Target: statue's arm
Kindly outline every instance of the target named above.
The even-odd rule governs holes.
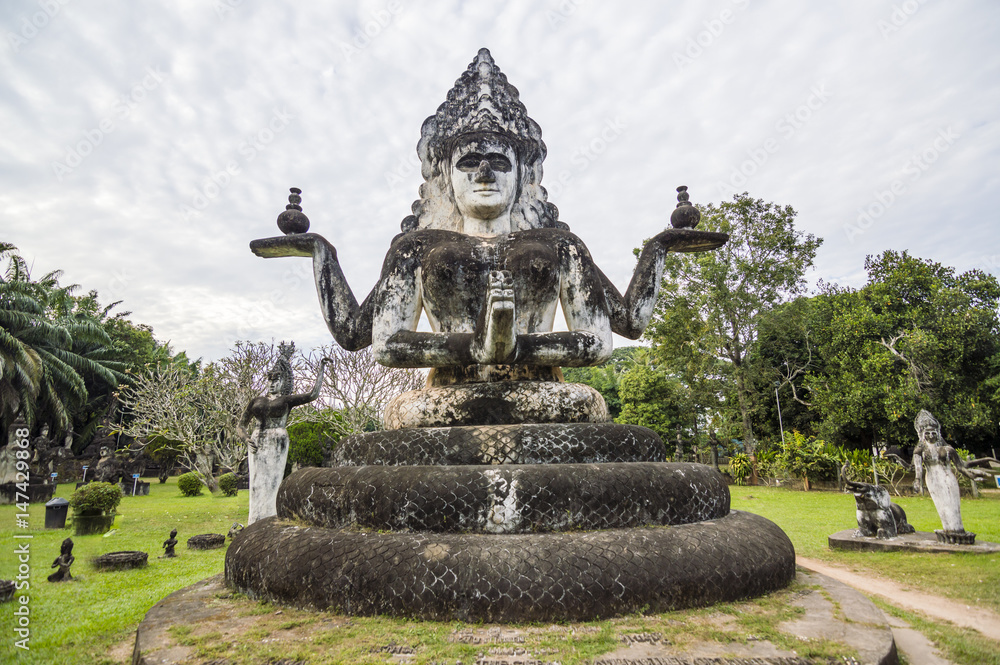
[[[315,383],[310,392],[301,394],[289,395],[286,399],[286,405],[291,408],[305,404],[314,401],[319,397],[325,373],[326,365],[331,362],[329,358],[322,358]]]
[[[988,481],[992,479],[992,474],[986,470],[972,467],[971,464],[981,461],[988,461],[994,458],[983,458],[980,460],[973,460],[968,463],[963,460],[958,454],[953,447],[949,446],[948,454],[950,459],[958,472],[970,479],[980,481],[984,480]]]
[[[421,290],[421,249],[419,240],[411,239],[408,234],[396,239],[387,254],[378,286],[370,298],[373,302],[372,347],[374,357],[380,364],[391,367],[433,367],[477,364],[470,351],[474,334],[457,332],[416,332],[423,305]]]
[[[327,326],[339,345],[349,351],[361,350],[372,343],[372,309],[371,296],[359,305],[340,267],[335,248],[322,236],[312,233],[303,233],[255,240],[250,243],[250,248],[256,255],[266,258],[293,256],[312,257],[314,278],[321,307]]]
[[[914,491],[923,494],[923,461],[922,457],[923,449],[923,444],[921,444],[914,450],[913,461],[913,465],[915,472]]]
[[[609,358],[613,349],[612,328],[605,293],[604,276],[595,264],[585,245],[573,235],[562,240],[559,245],[560,275],[560,302],[569,331],[517,334],[515,364],[574,367],[600,364]]]
[[[722,246],[728,239],[728,234],[723,233],[670,228],[660,233],[646,243],[641,252],[632,278],[624,297],[603,273],[599,274],[605,286],[612,331],[629,339],[638,339],[649,323],[655,306],[663,272],[665,257],[668,252],[695,252],[708,251]]]

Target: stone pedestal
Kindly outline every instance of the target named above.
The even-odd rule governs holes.
[[[576,423],[414,428],[349,436],[339,444],[334,468],[305,468],[289,476],[278,491],[277,517],[258,521],[235,536],[226,556],[226,583],[248,595],[288,604],[358,614],[388,614],[476,621],[588,620],[639,611],[665,611],[754,597],[786,586],[795,575],[793,546],[783,532],[766,518],[731,510],[728,489],[722,475],[705,465],[665,462],[665,447],[653,431],[636,426],[580,422]]]

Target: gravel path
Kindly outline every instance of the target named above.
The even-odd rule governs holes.
[[[866,594],[878,596],[895,606],[910,611],[916,611],[936,619],[948,621],[959,626],[973,629],[994,640],[1000,640],[1000,615],[983,608],[973,607],[955,600],[907,589],[895,582],[884,578],[857,573],[842,567],[817,560],[796,556],[796,563],[800,566],[840,581]],[[898,648],[912,665],[950,665],[948,661],[937,653],[933,644],[925,637],[899,619],[889,616]]]

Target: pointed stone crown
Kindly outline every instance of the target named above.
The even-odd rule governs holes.
[[[940,422],[928,411],[922,409],[916,417],[914,423],[915,429],[919,432],[924,427],[931,425],[937,428],[940,428]]]
[[[490,133],[502,135],[513,143],[522,162],[533,162],[544,157],[546,152],[539,125],[528,116],[517,89],[508,83],[507,78],[496,65],[488,49],[482,47],[473,61],[448,93],[446,101],[439,106],[435,114],[424,121],[421,131],[422,139],[437,159],[444,159],[449,155],[456,139],[464,135]]]

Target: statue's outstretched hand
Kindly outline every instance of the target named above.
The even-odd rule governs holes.
[[[489,276],[486,305],[470,349],[473,358],[480,364],[506,364],[514,361],[516,350],[515,318],[512,274],[508,271],[492,271]]]
[[[336,259],[336,250],[327,240],[318,234],[312,233],[296,233],[287,235],[258,239],[251,242],[250,247],[255,255],[266,258],[293,256],[314,257],[317,247],[325,247],[330,253],[333,259]]]

